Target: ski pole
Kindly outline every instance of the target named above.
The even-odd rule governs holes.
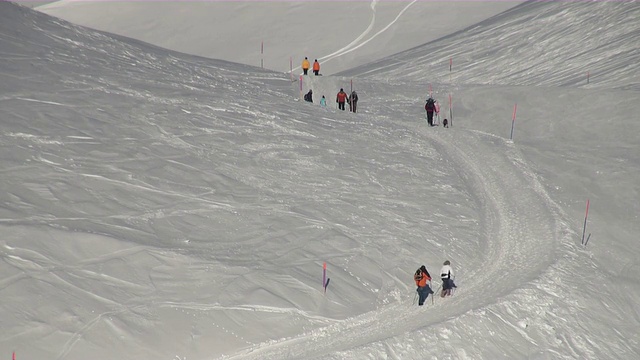
[[[436,291],[434,295],[440,292],[440,288],[443,286],[441,285],[437,287],[439,288],[437,289],[436,290]]]
[[[434,297],[435,293],[433,293],[432,287],[432,283],[430,279],[429,283],[429,287],[432,293],[431,296],[432,294],[432,304],[433,306],[435,302]]]

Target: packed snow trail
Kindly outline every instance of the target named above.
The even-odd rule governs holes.
[[[414,307],[408,308],[406,303],[397,303],[282,341],[263,343],[234,355],[229,359],[281,359],[290,358],[301,359],[322,358],[339,351],[344,351],[440,323],[460,316],[468,311],[488,306],[522,286],[524,281],[534,280],[553,262],[560,230],[556,223],[557,213],[556,207],[535,176],[523,161],[514,145],[507,140],[488,134],[464,130],[443,130],[434,128],[425,130],[426,141],[431,141],[444,159],[458,172],[479,209],[482,233],[477,235],[484,250],[464,272],[464,285],[460,287],[457,296],[436,302],[435,307],[429,304],[423,308]]]

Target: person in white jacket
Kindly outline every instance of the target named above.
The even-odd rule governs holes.
[[[440,271],[440,275],[443,282],[442,286],[441,297],[445,297],[446,296],[451,295],[452,289],[456,287],[453,281],[453,277],[454,277],[452,268],[448,259],[443,264],[443,266]]]

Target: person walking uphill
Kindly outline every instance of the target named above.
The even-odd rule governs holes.
[[[304,95],[304,100],[308,102],[313,102],[313,92],[312,90],[308,90],[310,91]]]
[[[427,121],[429,126],[434,126],[433,121],[433,115],[435,111],[437,114],[436,107],[436,102],[430,94],[429,97],[426,102],[425,107],[425,109],[427,113]]]
[[[350,94],[348,101],[350,105],[350,110],[355,113],[356,113],[357,108],[358,96],[355,90]]]
[[[348,97],[347,93],[344,92],[343,88],[341,88],[337,95],[336,102],[338,103],[338,107],[339,109],[344,111],[345,109],[345,103]]]
[[[418,304],[420,306],[422,306],[430,293],[433,293],[430,288],[428,284],[431,278],[424,264],[416,272],[414,275],[414,280],[417,286],[417,292],[419,297]]]
[[[302,62],[302,66],[303,74],[306,75],[307,75],[308,71],[310,67],[310,63],[307,57],[305,57],[305,58]]]
[[[443,266],[440,271],[441,277],[443,283],[442,285],[441,298],[446,296],[451,295],[452,289],[456,286],[453,281],[453,271],[450,265],[450,261],[446,260],[443,264]]]
[[[320,65],[317,59],[316,58],[313,64],[313,71],[316,76],[320,75],[319,74],[320,69]]]

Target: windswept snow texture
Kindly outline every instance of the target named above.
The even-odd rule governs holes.
[[[636,1],[567,1],[545,2],[530,1],[461,31],[429,43],[346,72],[347,76],[360,76],[367,75],[379,79],[476,84],[522,85],[548,86],[578,86],[586,88],[625,89],[639,90],[640,76],[640,3]]]
[[[76,1],[62,0],[37,8],[43,12],[85,26],[141,40],[166,48],[186,53],[237,62],[288,73],[293,66],[298,72],[304,56],[321,61],[321,73],[326,75],[349,69],[414,47],[462,29],[523,2],[522,0],[495,1],[490,3],[478,1],[427,1],[419,0],[397,1],[337,1],[333,0],[273,1],[198,1],[186,3],[181,1],[159,1],[150,3],[145,1]]]
[[[15,351],[18,359],[275,359],[635,359],[640,357],[640,251],[637,244],[640,231],[640,143],[637,21],[638,2],[528,2],[465,30],[426,45],[439,51],[413,50],[360,67],[356,60],[345,58],[345,76],[304,77],[302,87],[287,74],[174,52],[127,38],[94,31],[6,2],[0,2],[0,231],[0,320],[0,357]],[[453,298],[429,298],[422,309],[415,305],[412,273],[424,263],[439,289],[438,270],[446,258],[453,262],[458,288]],[[429,91],[441,102],[441,117],[452,120],[452,128],[427,127],[422,106]],[[360,95],[359,114],[335,110],[337,89],[353,85]],[[522,37],[549,39],[544,61],[527,48]],[[594,32],[600,17],[618,21],[609,31]],[[449,74],[449,57],[464,57],[467,65]],[[326,262],[330,282],[325,294],[322,285],[322,265]],[[581,243],[587,198],[590,204],[584,247]],[[308,89],[314,89],[314,105],[298,100]],[[593,82],[577,81],[593,66]],[[323,94],[329,99],[327,110],[316,104]],[[523,36],[505,36],[517,29]],[[574,20],[559,21],[559,13]]]

